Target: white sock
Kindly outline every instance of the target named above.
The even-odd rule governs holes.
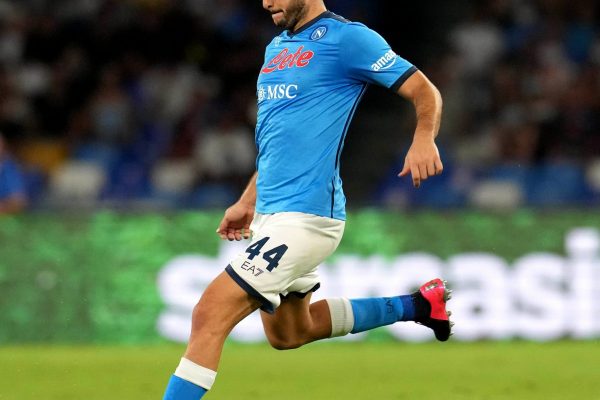
[[[174,374],[176,376],[190,382],[207,390],[210,390],[215,380],[217,373],[207,368],[201,366],[185,358],[182,358]]]
[[[332,330],[331,337],[338,337],[346,335],[352,331],[354,324],[354,317],[352,307],[350,301],[345,298],[336,298],[332,299],[326,299],[330,312],[332,324]]]

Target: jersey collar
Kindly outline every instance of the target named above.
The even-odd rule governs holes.
[[[296,31],[292,32],[291,30],[287,30],[288,37],[292,37],[304,31],[312,26],[320,20],[324,18],[331,17],[335,15],[333,12],[327,10],[305,24]]]

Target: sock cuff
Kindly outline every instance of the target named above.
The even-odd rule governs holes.
[[[201,366],[185,358],[181,358],[179,365],[176,370],[174,375],[201,387],[207,390],[210,390],[215,380],[217,373],[207,368]]]
[[[354,316],[352,306],[349,300],[345,298],[336,298],[332,299],[326,299],[329,307],[332,325],[332,332],[330,338],[344,336],[351,332],[354,326]]]

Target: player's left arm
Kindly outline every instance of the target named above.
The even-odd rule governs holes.
[[[430,81],[411,63],[397,55],[385,40],[378,33],[359,23],[346,23],[342,29],[339,40],[341,64],[347,77],[356,83],[373,83],[394,90],[414,104],[417,116],[417,126],[412,145],[407,155],[404,167],[399,176],[405,176],[412,172],[414,186],[419,187],[422,181],[431,176],[441,173],[443,168],[437,148],[434,141],[439,129],[442,110],[442,101],[440,93]]]
[[[443,166],[435,140],[439,131],[442,112],[442,97],[438,90],[422,72],[416,71],[398,88],[398,94],[412,102],[416,110],[417,124],[412,144],[406,156],[404,167],[398,176],[403,177],[411,173],[414,186],[418,188],[423,181],[432,176],[442,174]]]

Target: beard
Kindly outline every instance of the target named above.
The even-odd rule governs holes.
[[[280,21],[276,23],[276,26],[291,31],[297,24],[306,14],[306,0],[293,0],[290,4],[289,8],[285,11],[283,17]]]

